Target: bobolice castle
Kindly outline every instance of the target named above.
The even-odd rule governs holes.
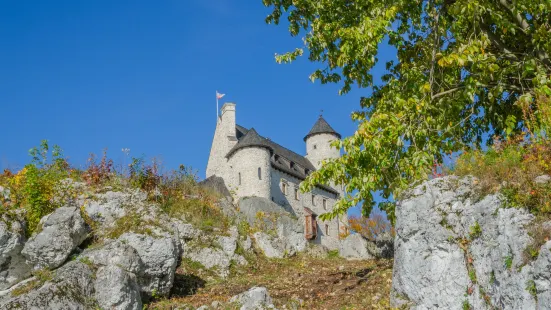
[[[206,175],[207,179],[214,176],[222,178],[226,186],[235,199],[253,196],[266,198],[280,205],[300,219],[304,219],[305,231],[305,237],[315,243],[333,244],[338,240],[340,232],[345,230],[346,216],[327,221],[317,220],[317,215],[330,211],[343,193],[341,188],[319,185],[311,193],[300,193],[299,184],[312,172],[320,167],[322,160],[340,157],[340,150],[330,146],[331,142],[342,137],[321,116],[304,139],[306,146],[306,155],[302,156],[258,134],[253,127],[248,129],[236,124],[236,105],[232,103],[225,103],[222,108],[221,115],[218,119],[207,166]]]

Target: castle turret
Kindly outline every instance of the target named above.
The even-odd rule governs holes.
[[[222,108],[221,115],[217,122],[216,128],[212,144],[209,158],[206,171],[206,176],[207,178],[213,175],[216,175],[224,178],[228,172],[227,169],[227,160],[225,156],[235,145],[238,141],[236,137],[236,111],[234,103],[225,103]]]
[[[334,130],[325,120],[321,115],[310,131],[304,138],[306,145],[306,158],[313,164],[316,169],[320,168],[322,160],[340,157],[340,149],[331,147],[331,143],[335,140],[341,138],[341,135]]]

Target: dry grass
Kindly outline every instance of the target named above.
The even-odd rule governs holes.
[[[267,288],[277,308],[290,307],[297,305],[299,309],[390,309],[389,301],[392,273],[392,261],[388,260],[372,261],[347,261],[341,258],[314,258],[303,255],[285,259],[273,259],[261,258],[244,269],[234,269],[231,276],[225,280],[213,280],[206,282],[191,272],[190,268],[183,267],[178,269],[172,298],[158,301],[149,305],[147,309],[173,309],[178,306],[189,305],[196,307],[203,305],[209,305],[215,300],[225,303],[233,296],[245,291],[254,286],[263,286]]]

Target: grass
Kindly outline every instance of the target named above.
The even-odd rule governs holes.
[[[232,273],[227,279],[213,278],[194,288],[191,294],[177,294],[183,288],[185,283],[196,281],[196,276],[192,274],[190,266],[182,267],[177,270],[177,278],[184,279],[181,284],[177,281],[171,298],[157,301],[146,306],[147,309],[172,309],[186,305],[197,307],[205,304],[209,305],[215,300],[225,303],[233,296],[243,292],[254,286],[263,286],[267,288],[277,308],[288,308],[302,300],[302,306],[298,309],[390,309],[390,292],[392,273],[392,260],[366,261],[348,261],[339,257],[327,258],[316,258],[302,254],[295,257],[283,259],[270,259],[259,256],[247,266],[237,266],[232,269]]]
[[[513,260],[513,256],[511,255],[505,257],[505,261],[504,262],[507,269],[511,269],[512,268]]]
[[[469,235],[471,240],[473,240],[477,238],[482,235],[482,230],[478,222],[474,222],[476,223],[474,225],[470,227],[470,231]]]
[[[15,297],[22,295],[30,291],[40,287],[46,282],[52,280],[53,276],[53,272],[47,269],[42,269],[40,270],[33,271],[33,276],[36,278],[32,280],[23,285],[12,290],[11,295]]]

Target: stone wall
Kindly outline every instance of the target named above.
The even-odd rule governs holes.
[[[300,185],[300,180],[288,174],[272,168],[271,187],[271,199],[302,220],[305,216],[304,207],[308,207],[317,215],[330,211],[333,207],[337,199],[336,195],[319,188],[315,188],[312,193],[304,193],[298,192],[298,200],[295,195],[295,189],[298,190]],[[338,222],[344,218],[338,219],[336,218],[329,221],[323,222],[318,219],[318,226],[317,239],[313,242],[326,245],[330,248],[334,248],[338,239],[340,229],[343,225]],[[283,184],[287,184],[287,193],[283,194]],[[323,207],[323,200],[326,199],[326,208]],[[312,203],[312,195],[314,195],[314,203]]]
[[[255,196],[270,199],[271,170],[270,163],[270,150],[260,147],[248,147],[239,150],[233,154],[229,160],[229,172],[226,179],[231,192],[232,190],[237,198]],[[259,168],[260,170],[260,178],[259,175]]]
[[[228,161],[225,157],[226,155],[237,142],[235,135],[236,133],[235,127],[236,123],[235,116],[235,104],[231,103],[226,103],[222,108],[222,113],[220,118],[217,123],[215,133],[213,139],[207,166],[206,173],[206,178],[215,175],[225,178],[228,173]]]
[[[338,139],[335,135],[331,134],[321,133],[322,134],[317,134],[310,137],[306,140],[306,158],[313,164],[316,169],[319,169],[321,165],[321,161],[324,159],[335,158],[340,158],[340,150],[332,147],[330,145],[333,141]]]

